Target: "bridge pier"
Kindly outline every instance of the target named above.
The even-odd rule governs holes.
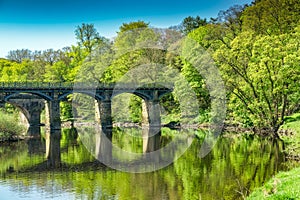
[[[100,126],[101,127],[96,126],[97,131],[96,138],[96,150],[95,154],[98,159],[107,163],[111,162],[112,156],[112,143],[111,145],[112,137],[112,119],[111,102],[110,98],[105,100],[95,100],[95,113],[96,121]]]
[[[107,137],[111,140],[112,135],[111,130],[112,132],[112,117],[111,102],[110,100],[106,100],[98,101],[100,100],[95,100],[95,108],[96,122],[98,122],[101,126],[102,131],[104,132]]]
[[[143,110],[143,122],[144,126],[142,134],[143,134],[143,151],[144,153],[148,152],[152,152],[158,150],[160,147],[161,127],[160,105],[158,99],[153,99],[155,100],[147,100],[143,103],[145,104]],[[147,120],[147,121],[144,120],[148,119]]]
[[[5,106],[5,101],[2,101],[0,96],[0,108],[4,108]]]
[[[60,102],[57,98],[57,97],[52,100],[48,101],[45,102],[45,107],[46,121],[46,125],[49,130],[50,130],[50,134],[55,134],[59,132],[60,132],[61,128],[60,111]]]

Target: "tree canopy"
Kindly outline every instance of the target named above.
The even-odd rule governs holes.
[[[217,18],[212,18],[208,21],[199,17],[188,16],[178,25],[163,33],[151,28],[149,23],[142,21],[136,21],[122,24],[113,41],[101,36],[93,24],[82,24],[75,29],[77,44],[57,50],[49,49],[41,51],[33,51],[26,49],[13,50],[9,52],[6,59],[0,59],[0,81],[33,81],[72,82],[76,79],[88,80],[96,82],[116,82],[129,71],[144,63],[157,63],[167,67],[166,70],[175,69],[187,80],[197,97],[200,107],[200,113],[205,112],[209,117],[210,107],[210,98],[207,86],[204,79],[190,63],[179,55],[175,55],[167,51],[171,44],[183,35],[198,42],[214,60],[221,73],[227,89],[227,100],[228,108],[227,121],[257,130],[265,130],[271,136],[278,137],[277,131],[284,122],[286,116],[300,111],[300,92],[299,88],[300,66],[300,0],[257,0],[249,5],[237,5],[220,12]],[[181,111],[173,107],[178,103],[171,95],[163,99],[163,103],[169,111],[176,115]],[[153,71],[150,64],[143,72],[135,71],[145,76]],[[131,107],[135,108],[142,103],[133,98]],[[132,109],[137,111],[131,114],[137,117],[138,109]],[[175,28],[178,34],[170,34]],[[162,41],[159,34],[165,34]],[[187,92],[182,89],[181,93]],[[139,49],[135,47],[144,47]],[[132,75],[134,79],[136,75]]]

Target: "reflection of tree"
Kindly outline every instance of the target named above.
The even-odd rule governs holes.
[[[264,139],[253,139],[244,137],[234,139],[226,138],[220,139],[217,145],[207,157],[200,159],[194,156],[197,154],[187,154],[174,164],[176,173],[181,178],[184,189],[184,199],[198,199],[200,194],[203,199],[216,199],[220,198],[229,199],[237,199],[241,198],[241,194],[245,195],[251,190],[256,187],[258,187],[266,180],[270,178],[273,174],[275,172],[282,168],[280,164],[283,162],[283,156],[280,152],[282,145],[277,142],[271,143]],[[194,167],[188,169],[186,166],[188,162],[191,162]]]
[[[87,135],[91,129],[85,128],[85,134],[80,134],[80,139],[79,141],[74,130],[62,131],[61,150],[61,158],[63,162],[63,173],[60,169],[54,172],[46,170],[35,172],[37,164],[42,163],[45,155],[33,154],[30,158],[27,153],[28,149],[25,143],[16,144],[10,147],[0,146],[0,173],[6,176],[6,181],[11,182],[27,182],[23,187],[28,189],[34,186],[40,187],[42,191],[60,193],[63,195],[65,191],[72,190],[78,199],[182,199],[224,199],[242,199],[241,193],[246,194],[255,187],[259,186],[273,175],[277,171],[282,169],[283,156],[281,152],[282,146],[281,142],[271,142],[264,139],[253,138],[245,136],[237,138],[220,138],[216,145],[208,155],[201,159],[197,157],[203,139],[197,140],[195,139],[188,151],[172,165],[159,171],[142,174],[133,174],[116,171],[105,168],[96,163],[86,148],[82,144],[80,140],[84,140],[93,142]],[[119,129],[114,131],[113,142],[117,145],[125,145],[128,151],[137,152],[142,150],[142,138],[136,136],[141,133],[136,129]],[[179,132],[175,130],[164,129],[162,135],[165,139],[162,140],[167,143]],[[14,173],[5,172],[10,166],[14,166],[14,170],[21,169],[21,166],[32,170],[25,173],[19,173],[16,177]],[[194,130],[189,132],[194,135]],[[54,183],[49,185],[49,180]],[[12,187],[20,187],[18,184]]]

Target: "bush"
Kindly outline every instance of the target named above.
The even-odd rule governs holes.
[[[25,127],[20,124],[19,123],[16,116],[12,114],[9,114],[3,111],[0,111],[0,141],[9,140],[18,135],[19,135],[25,131]]]

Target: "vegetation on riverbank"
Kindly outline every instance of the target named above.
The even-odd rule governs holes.
[[[285,151],[287,155],[287,157],[291,159],[300,161],[300,113],[297,113],[293,115],[286,118],[286,120],[285,124],[280,128],[285,131],[281,131],[281,135],[280,136],[281,138],[284,142],[286,146],[285,149]]]
[[[270,180],[262,187],[253,192],[247,199],[248,200],[262,200],[260,199],[278,200],[282,199],[283,200],[300,199],[300,186],[299,188],[300,180],[300,167],[299,167],[287,172],[282,172],[278,173],[275,177]]]
[[[276,199],[300,199],[300,167],[297,167],[287,172],[280,172],[270,180],[263,186],[255,190],[247,199],[251,200],[258,199],[271,199],[269,200]],[[287,158],[295,160],[300,162],[300,112],[285,118],[285,124],[281,128],[280,137],[283,141],[285,145],[285,151]]]
[[[0,142],[3,141],[15,140],[17,137],[25,131],[25,127],[18,122],[17,117],[16,115],[0,110]]]

